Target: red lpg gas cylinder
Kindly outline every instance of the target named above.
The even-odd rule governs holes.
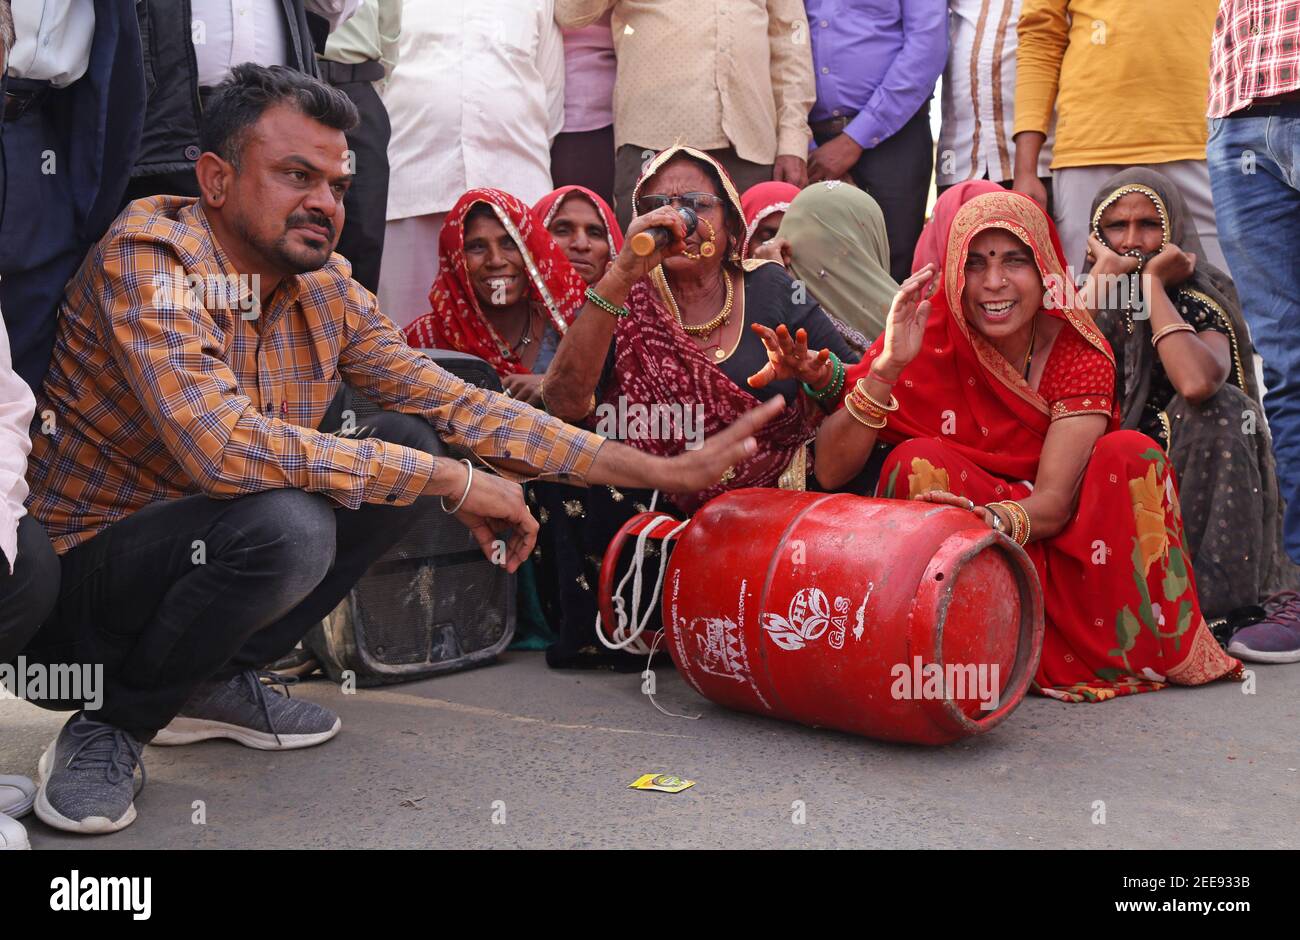
[[[1004,720],[1023,699],[1041,654],[1044,626],[1042,594],[1033,566],[1021,548],[964,510],[929,503],[749,488],[722,495],[706,504],[678,536],[663,581],[664,641],[679,670],[696,691],[720,705],[886,740],[940,745],[986,731]],[[609,546],[616,560],[623,539]]]

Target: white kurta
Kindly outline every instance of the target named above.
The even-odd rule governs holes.
[[[28,486],[25,478],[27,457],[31,450],[30,426],[35,410],[34,396],[25,381],[13,371],[9,343],[2,313],[0,313],[0,546],[10,567],[17,561],[17,525],[25,513],[24,503],[28,494]]]
[[[388,220],[446,212],[468,188],[489,187],[504,189],[530,205],[552,190],[548,149],[563,125],[564,67],[562,36],[553,19],[554,0],[441,0],[405,4],[397,67],[382,95],[391,121]]]

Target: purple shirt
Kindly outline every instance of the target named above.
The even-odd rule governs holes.
[[[869,149],[897,133],[931,96],[946,63],[948,39],[948,12],[946,0],[806,0],[818,97],[810,115],[810,123],[857,112],[844,131],[860,145]]]
[[[600,129],[613,124],[613,93],[616,74],[616,62],[610,23],[611,14],[607,12],[599,21],[587,27],[562,30],[565,55],[565,113],[564,132],[582,132]]]

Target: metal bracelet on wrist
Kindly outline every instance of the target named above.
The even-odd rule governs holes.
[[[468,469],[467,482],[462,494],[455,506],[449,509],[446,505],[445,497],[440,497],[440,505],[444,512],[448,514],[454,514],[459,511],[465,502],[469,494],[473,479],[474,467],[473,463],[468,459],[462,459],[458,462],[464,463]]]

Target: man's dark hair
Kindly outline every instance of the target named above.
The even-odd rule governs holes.
[[[266,109],[274,105],[287,105],[330,128],[346,132],[357,126],[359,117],[356,107],[342,91],[304,73],[282,66],[262,66],[250,63],[234,66],[231,76],[219,84],[205,108],[200,143],[202,150],[214,152],[238,169],[247,132],[261,117]]]

